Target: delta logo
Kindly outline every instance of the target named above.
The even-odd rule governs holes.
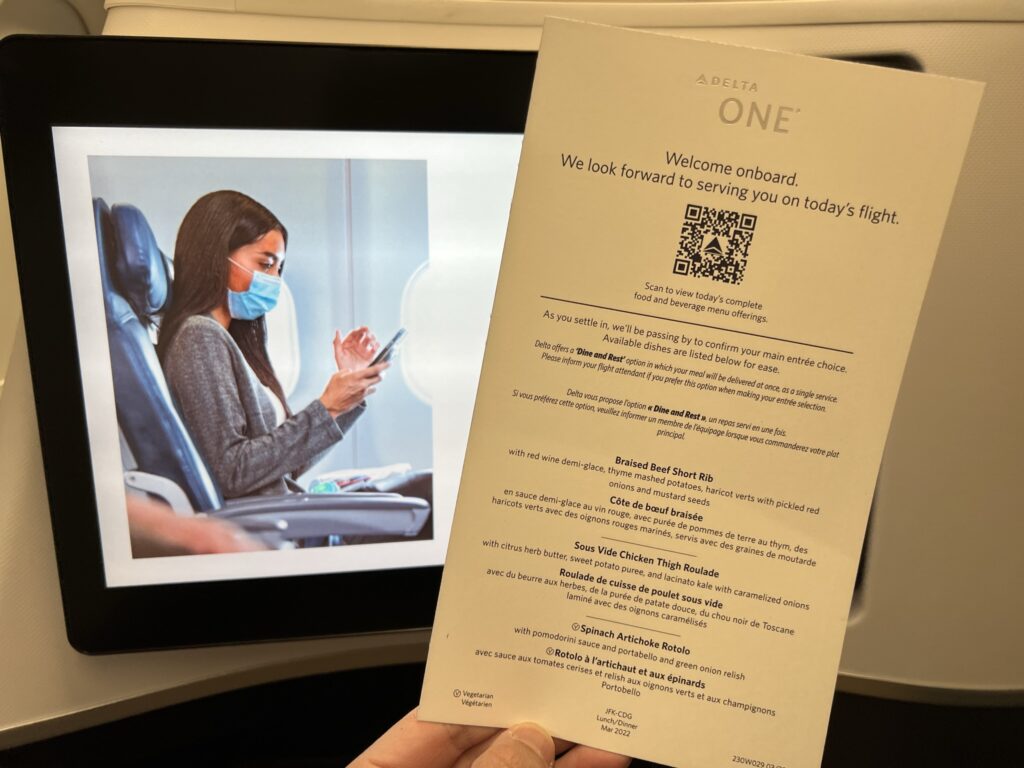
[[[716,75],[706,76],[703,72],[696,77],[696,84],[701,86],[716,87],[753,93],[758,92],[758,85],[756,81],[751,81],[728,77],[723,77]]]

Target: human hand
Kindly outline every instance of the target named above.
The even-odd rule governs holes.
[[[419,721],[415,710],[408,714],[351,763],[348,768],[495,768],[624,768],[630,764],[630,758],[587,747],[577,746],[551,738],[540,726],[530,723],[517,725],[507,730],[474,726],[449,725]]]
[[[354,408],[376,390],[374,386],[380,382],[384,371],[390,366],[386,362],[356,370],[339,371],[331,376],[323,393],[319,399],[333,418]]]
[[[245,533],[242,529],[227,521],[197,516],[179,516],[170,507],[158,502],[132,494],[127,497],[127,512],[133,557],[149,557],[174,555],[232,553],[264,550],[268,548],[265,544]]]
[[[366,368],[373,359],[379,347],[377,340],[367,327],[364,326],[350,331],[343,339],[337,329],[333,341],[334,357],[339,371],[354,371]]]

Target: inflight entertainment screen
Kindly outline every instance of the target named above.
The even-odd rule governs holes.
[[[209,130],[153,128],[55,127],[54,145],[103,553],[108,587],[440,565],[444,561],[521,144],[520,135]],[[401,336],[379,383],[372,374],[373,360],[395,335]]]

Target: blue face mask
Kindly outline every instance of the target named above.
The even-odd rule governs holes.
[[[254,320],[264,315],[276,306],[281,291],[282,279],[246,268],[234,261],[229,259],[232,264],[252,274],[252,281],[248,289],[243,292],[228,291],[228,307],[230,316],[234,319],[247,320]]]

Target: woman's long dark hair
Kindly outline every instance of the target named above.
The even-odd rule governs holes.
[[[254,242],[273,230],[278,230],[287,246],[287,231],[278,219],[260,203],[237,191],[222,190],[209,193],[198,199],[187,212],[179,228],[174,253],[174,278],[171,300],[164,312],[160,326],[157,349],[162,362],[186,318],[210,312],[224,303],[228,288],[228,256],[240,247]],[[260,382],[277,395],[287,414],[291,415],[280,383],[273,369],[266,347],[267,336],[265,317],[254,320],[231,319],[228,330]]]

